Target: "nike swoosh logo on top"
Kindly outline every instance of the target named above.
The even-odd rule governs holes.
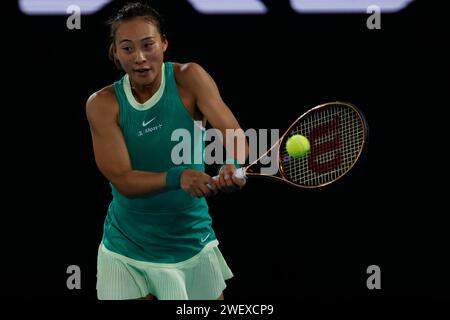
[[[204,242],[209,238],[210,234],[209,232],[206,236],[207,237],[202,238],[201,241],[202,242]]]
[[[143,122],[142,124],[144,128],[146,126],[153,121],[156,117],[155,117],[153,118],[147,122],[143,121]]]

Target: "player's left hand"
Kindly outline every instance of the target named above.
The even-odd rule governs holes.
[[[240,190],[246,183],[246,179],[242,179],[233,175],[237,169],[234,164],[225,164],[220,170],[218,179],[214,179],[215,185],[218,190],[225,192],[234,192]]]

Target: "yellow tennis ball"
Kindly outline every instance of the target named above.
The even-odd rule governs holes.
[[[303,157],[308,153],[310,149],[310,145],[309,141],[305,136],[296,134],[292,136],[287,140],[286,144],[286,148],[289,155],[295,159]]]

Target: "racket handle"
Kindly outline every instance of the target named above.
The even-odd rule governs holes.
[[[247,179],[247,176],[245,175],[244,168],[240,168],[236,170],[233,175],[234,176],[237,178],[242,179]],[[217,175],[212,178],[215,180],[217,180],[219,177],[219,175]],[[207,184],[207,187],[210,189],[212,189],[212,186],[209,184]]]
[[[245,175],[244,168],[240,168],[236,170],[233,175],[234,176],[237,178],[242,179],[247,179],[247,176]],[[219,178],[219,175],[217,175],[212,178],[216,180]]]
[[[243,179],[247,179],[247,177],[245,173],[244,168],[240,168],[236,170],[234,174],[237,178]]]

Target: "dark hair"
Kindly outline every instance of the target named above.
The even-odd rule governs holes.
[[[159,32],[162,37],[166,37],[166,25],[164,20],[160,13],[148,5],[141,2],[131,2],[133,3],[128,3],[123,6],[112,19],[108,20],[107,24],[110,28],[110,37],[111,43],[109,49],[109,56],[110,60],[114,61],[117,68],[122,71],[120,64],[114,57],[114,44],[116,32],[121,23],[131,20],[135,18],[141,17],[155,25]]]

